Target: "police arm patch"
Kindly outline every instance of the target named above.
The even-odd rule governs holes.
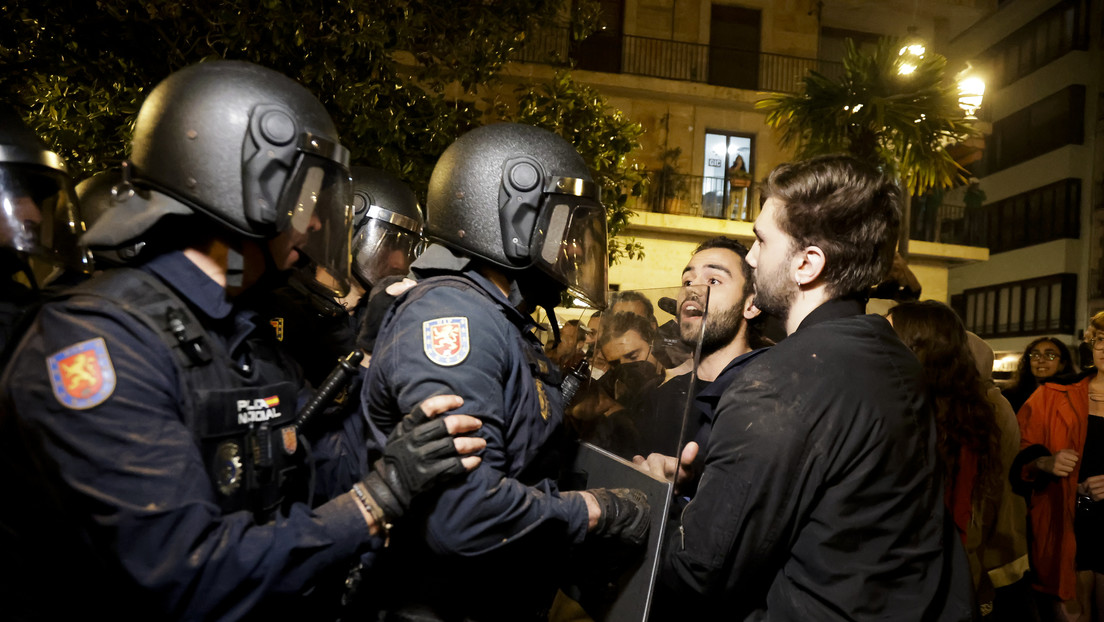
[[[470,351],[470,343],[468,325],[468,319],[464,317],[445,317],[423,322],[423,349],[428,359],[435,364],[442,366],[453,366],[462,362]]]
[[[116,384],[116,375],[107,349],[105,340],[101,337],[83,341],[68,347],[48,357],[46,361],[54,396],[65,407],[76,410],[88,409],[100,404],[113,394]]]

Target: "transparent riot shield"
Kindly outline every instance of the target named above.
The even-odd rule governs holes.
[[[644,550],[628,551],[615,543],[585,542],[565,593],[596,622],[641,622],[647,620],[665,526],[672,502],[672,484],[635,466],[632,458],[660,454],[677,460],[681,448],[700,429],[699,414],[693,406],[696,369],[708,301],[708,286],[686,287],[612,292],[610,307],[594,322],[589,314],[579,319],[584,345],[576,361],[561,357],[566,424],[581,443],[572,468],[570,488],[637,488],[648,494],[652,517],[648,545]]]

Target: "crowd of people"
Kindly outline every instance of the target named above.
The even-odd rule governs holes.
[[[1004,398],[992,381],[993,353],[945,304],[932,301],[900,303],[885,317],[865,313],[866,298],[891,270],[900,224],[901,188],[881,171],[850,156],[834,155],[780,165],[767,176],[751,247],[721,235],[700,243],[666,296],[607,291],[605,211],[586,164],[569,142],[546,130],[508,122],[472,129],[445,150],[432,173],[423,210],[412,190],[389,171],[351,165],[337,129],[316,97],[279,72],[240,61],[209,61],[175,72],[148,92],[123,164],[74,186],[63,164],[12,110],[0,113],[0,264],[5,269],[0,313],[0,467],[4,484],[0,539],[9,578],[0,589],[11,619],[55,619],[94,612],[116,619],[258,619],[269,616],[377,620],[566,620],[567,591],[582,568],[609,588],[647,556],[655,557],[654,594],[636,595],[651,620],[851,620],[1084,619],[1104,607],[1104,508],[1104,376],[1104,313],[1090,322],[1080,375],[1060,339],[1038,338],[1024,352],[1018,381]],[[670,484],[675,495],[666,519],[656,519],[644,490],[581,485],[571,460],[580,441],[621,456],[609,460]],[[554,311],[566,291],[598,310],[560,324]],[[545,311],[551,338],[544,344],[533,315]]]

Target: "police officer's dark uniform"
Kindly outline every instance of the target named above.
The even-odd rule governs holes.
[[[316,387],[334,368],[337,360],[356,348],[368,345],[367,353],[371,353],[370,335],[373,340],[383,313],[370,313],[370,300],[383,295],[371,307],[372,311],[385,310],[393,298],[373,287],[392,277],[400,279],[408,274],[411,263],[420,251],[424,220],[415,195],[401,180],[377,168],[353,166],[351,170],[354,200],[351,273],[355,279],[351,286],[362,295],[351,309],[334,299],[332,292],[314,282],[315,265],[308,263],[287,277],[286,284],[267,292],[262,292],[249,304],[269,322],[277,338],[288,352],[303,368],[305,376]],[[359,332],[364,332],[367,337],[358,341]],[[372,326],[364,327],[364,321],[372,321]]]
[[[604,307],[606,264],[605,214],[582,160],[568,142],[547,131],[511,123],[483,127],[464,135],[444,152],[432,173],[427,202],[427,236],[435,242],[411,266],[420,283],[395,301],[380,330],[362,398],[377,443],[389,431],[404,408],[437,393],[457,393],[465,399],[463,410],[481,417],[488,445],[482,466],[418,508],[423,523],[394,531],[391,550],[398,558],[388,571],[389,619],[526,620],[545,617],[567,549],[585,539],[589,512],[580,493],[560,493],[554,480],[560,468],[555,456],[563,420],[559,372],[544,354],[531,317],[517,309],[526,299],[554,305],[564,287]],[[640,516],[640,506],[598,490],[604,503],[622,503],[623,514]],[[471,576],[474,585],[456,579]]]
[[[186,253],[203,253],[190,247],[158,254],[137,269],[110,270],[43,307],[3,378],[5,447],[38,462],[9,462],[40,485],[48,500],[34,503],[32,518],[5,511],[4,524],[18,536],[13,558],[42,566],[42,551],[58,553],[56,572],[83,571],[64,583],[81,583],[76,601],[57,588],[54,602],[27,602],[13,591],[17,617],[86,611],[109,614],[113,619],[233,619],[293,614],[323,571],[343,568],[372,538],[370,530],[395,519],[414,494],[440,473],[462,471],[442,422],[432,422],[436,458],[421,461],[428,480],[411,479],[401,465],[418,460],[417,433],[389,442],[384,461],[362,481],[363,468],[333,469],[307,446],[311,440],[295,424],[301,388],[270,341],[268,328],[228,301],[226,290]],[[348,172],[333,124],[321,104],[298,84],[271,70],[240,62],[208,62],[179,71],[154,88],[139,114],[132,151],[133,176],[122,179],[131,198],[106,214],[89,233],[89,243],[132,242],[136,234],[156,239],[167,230],[220,230],[225,239],[286,237],[339,280],[348,257]],[[346,234],[320,238],[313,233],[344,230]],[[73,548],[51,550],[60,541]]]
[[[79,272],[91,272],[90,257],[79,247],[78,239],[84,228],[73,185],[64,163],[56,153],[49,151],[41,139],[31,131],[11,108],[0,106],[0,367],[14,346],[37,306],[43,299],[43,280],[56,268]]]

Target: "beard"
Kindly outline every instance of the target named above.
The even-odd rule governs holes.
[[[784,323],[788,318],[789,313],[799,291],[797,284],[783,277],[780,270],[770,273],[766,272],[760,267],[755,270],[754,275],[756,288],[754,301],[756,306],[763,312],[774,316]]]
[[[702,354],[707,355],[717,351],[731,343],[740,330],[744,322],[743,313],[745,298],[739,301],[729,308],[707,314],[704,332],[702,339]],[[699,325],[695,323],[688,323],[684,322],[679,325],[682,341],[689,346],[693,347],[697,341],[699,333]]]

